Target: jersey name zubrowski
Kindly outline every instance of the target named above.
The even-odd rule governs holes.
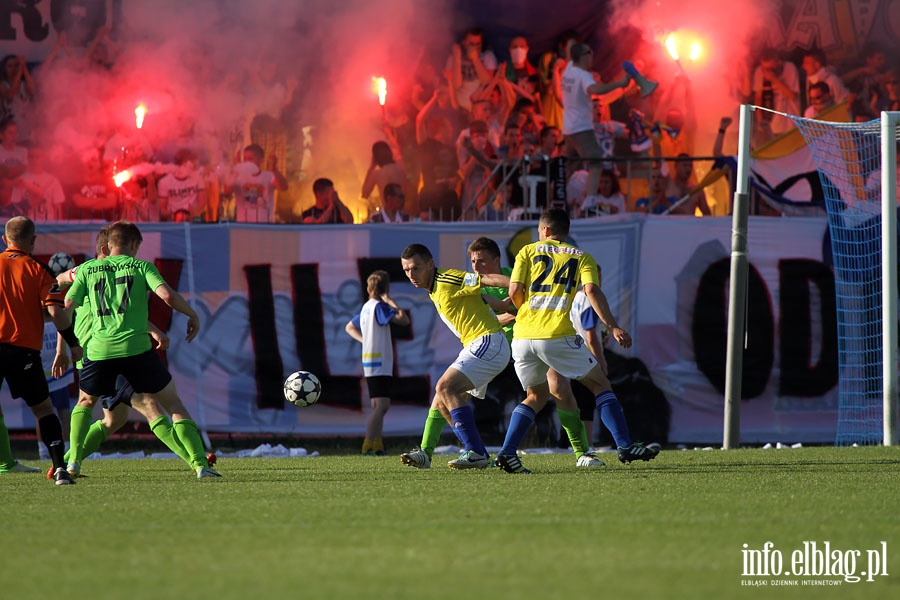
[[[90,275],[102,272],[116,272],[136,269],[137,264],[135,260],[118,264],[102,264],[94,266],[89,266],[85,268],[87,274]]]

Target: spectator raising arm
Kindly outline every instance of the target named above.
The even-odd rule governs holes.
[[[422,144],[427,139],[427,135],[425,125],[427,121],[429,113],[436,104],[440,92],[437,88],[432,97],[422,108],[418,113],[416,119],[416,140],[417,144]]]

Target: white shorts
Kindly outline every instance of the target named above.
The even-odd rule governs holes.
[[[547,371],[551,368],[563,376],[572,379],[582,379],[598,364],[580,336],[574,335],[565,337],[546,339],[513,339],[512,350],[515,370],[524,390],[547,382]]]
[[[451,367],[459,371],[469,379],[475,387],[468,392],[473,396],[480,399],[484,398],[488,383],[507,367],[510,359],[510,347],[505,335],[501,330],[478,338],[462,349],[456,360]]]

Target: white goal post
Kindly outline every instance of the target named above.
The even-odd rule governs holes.
[[[882,112],[880,120],[880,183],[881,279],[882,369],[883,445],[898,445],[898,300],[897,249],[897,152],[900,112]],[[740,443],[740,413],[744,350],[746,337],[748,262],[748,238],[750,147],[753,111],[766,109],[749,105],[742,105],[740,111],[738,162],[733,207],[732,233],[731,274],[729,290],[723,448],[738,448]],[[784,115],[800,124],[850,132],[861,130],[865,126],[847,123],[833,124]],[[867,128],[871,134],[873,123],[869,123]]]
[[[898,445],[897,407],[898,395],[898,380],[897,365],[898,341],[897,234],[897,189],[897,128],[900,123],[900,112],[881,112],[881,137],[882,155],[881,159],[882,219],[882,273],[883,341],[882,362],[884,370],[883,397],[883,410],[884,446]]]

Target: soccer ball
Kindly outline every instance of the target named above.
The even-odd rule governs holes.
[[[62,252],[57,252],[51,256],[48,262],[48,266],[54,276],[56,276],[75,267],[75,261],[69,254]]]
[[[297,407],[304,407],[309,406],[317,402],[321,395],[322,388],[318,379],[314,374],[304,371],[298,371],[291,374],[286,380],[284,384],[284,395],[286,400]]]

